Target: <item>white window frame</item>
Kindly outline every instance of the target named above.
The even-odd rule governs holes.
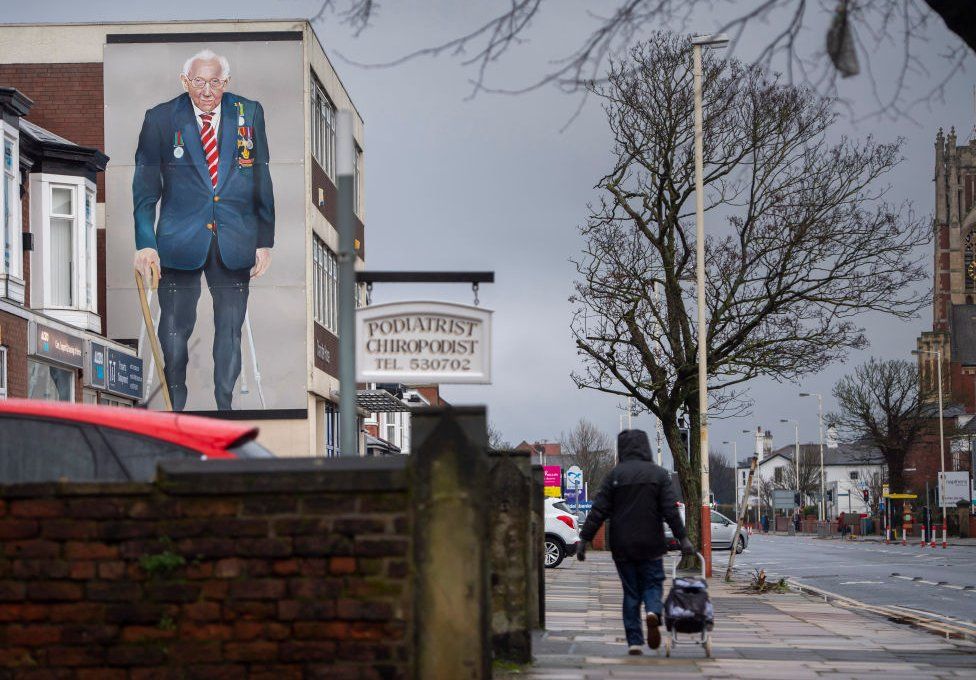
[[[311,147],[312,155],[329,177],[335,182],[336,120],[336,107],[323,86],[313,73],[311,79]]]
[[[30,186],[32,230],[35,236],[35,248],[32,258],[31,306],[75,328],[100,332],[101,324],[98,314],[97,259],[97,203],[95,183],[83,177],[42,173],[31,174]],[[54,264],[51,260],[51,221],[53,217],[66,217],[72,219],[72,296],[70,305],[56,305],[53,300],[52,275]],[[72,211],[70,215],[52,215],[52,202],[54,189],[68,189],[72,191]]]
[[[19,129],[11,126],[0,121],[0,140],[2,144],[0,151],[0,179],[2,183],[0,187],[0,297],[5,297],[20,304],[24,302],[25,289],[23,275],[23,242],[22,203],[20,197],[20,184]],[[7,156],[6,151],[9,143],[11,150],[10,167],[7,167]]]
[[[325,431],[323,439],[325,448],[324,455],[327,457],[336,457],[340,455],[340,447],[341,443],[339,427],[340,426],[338,406],[331,402],[326,400],[325,405]]]
[[[0,399],[6,399],[8,396],[8,378],[7,355],[7,348],[3,346],[0,346]]]
[[[334,334],[338,332],[338,312],[337,308],[338,268],[337,257],[318,235],[314,235],[313,240],[313,317],[315,321]]]

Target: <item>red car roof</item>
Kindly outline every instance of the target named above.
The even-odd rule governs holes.
[[[234,457],[226,450],[237,444],[256,438],[259,428],[243,423],[175,413],[150,411],[142,409],[24,399],[0,399],[0,415],[14,414],[78,422],[109,427],[173,443],[215,458]]]

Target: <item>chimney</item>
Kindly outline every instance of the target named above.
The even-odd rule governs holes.
[[[755,437],[755,455],[757,458],[757,462],[762,462],[764,455],[764,451],[765,447],[764,442],[764,437],[762,428],[757,426]]]
[[[826,428],[825,443],[826,448],[831,449],[836,449],[838,446],[838,438],[836,429],[832,424]]]
[[[768,456],[771,455],[773,448],[773,439],[770,431],[766,429],[764,437],[763,446],[764,456]]]

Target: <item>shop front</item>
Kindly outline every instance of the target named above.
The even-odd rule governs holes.
[[[76,383],[84,364],[84,338],[32,320],[28,330],[28,398],[55,401],[76,402]]]
[[[94,340],[89,340],[86,354],[83,401],[87,403],[129,407],[134,406],[143,400],[143,360],[138,357]]]

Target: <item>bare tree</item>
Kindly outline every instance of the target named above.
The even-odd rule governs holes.
[[[711,488],[717,503],[736,504],[736,488],[735,470],[725,455],[712,449],[709,454],[709,463]]]
[[[903,360],[881,360],[873,358],[836,383],[832,392],[838,403],[839,411],[829,416],[839,430],[852,438],[869,442],[881,452],[887,466],[889,483],[894,492],[905,492],[904,465],[907,452],[919,441],[929,424],[928,420],[934,415],[931,405],[931,395],[921,385],[916,364]]]
[[[584,480],[593,494],[598,489],[607,473],[613,468],[615,462],[613,450],[610,438],[593,424],[585,419],[581,418],[569,434],[560,437],[560,442],[563,455],[568,456],[572,464],[580,467],[583,472]]]
[[[790,454],[788,463],[780,468],[780,474],[772,479],[773,488],[793,490],[799,492],[804,503],[811,497],[820,495],[820,485],[819,446],[801,445],[799,456],[793,450]]]
[[[555,15],[543,11],[554,5],[540,0],[508,0],[466,31],[435,44],[428,44],[385,65],[395,65],[418,57],[452,56],[475,72],[472,78],[474,91],[523,92],[552,84],[567,92],[586,91],[592,82],[602,79],[611,60],[625,54],[649,27],[689,31],[692,18],[706,13],[716,32],[729,32],[734,42],[748,34],[750,44],[760,46],[755,63],[783,71],[791,81],[811,83],[826,94],[834,94],[837,75],[850,76],[860,72],[863,63],[880,112],[903,115],[915,104],[942,96],[950,79],[962,70],[971,50],[976,48],[976,3],[959,0],[839,0],[835,3],[800,0],[620,0],[589,15],[593,27],[577,44],[570,44],[538,74],[520,86],[501,89],[488,85],[490,67],[530,38],[532,29]],[[379,5],[372,0],[324,0],[312,21],[323,20],[328,12],[336,15],[359,35],[377,14]],[[920,50],[929,37],[929,28],[940,20],[962,40],[946,46],[934,61],[925,59]],[[894,75],[878,80],[872,55],[889,47],[900,52]],[[913,77],[926,83],[925,94],[911,98],[906,86]],[[823,35],[823,50],[800,43],[801,34]],[[892,69],[890,54],[879,59],[882,70]],[[728,17],[723,23],[711,21],[712,16]]]
[[[782,84],[755,67],[705,57],[704,85],[705,199],[713,236],[706,241],[707,367],[715,414],[735,414],[748,406],[742,386],[759,375],[787,381],[817,370],[868,344],[856,316],[870,309],[909,319],[927,300],[913,285],[929,277],[917,247],[931,239],[931,230],[902,205],[897,210],[883,202],[884,189],[873,188],[900,159],[899,144],[825,139],[834,116],[830,102],[803,88]],[[584,252],[577,262],[572,329],[584,367],[572,375],[578,386],[632,398],[660,419],[689,509],[701,505],[697,382],[697,328],[689,280],[693,278],[695,255],[691,58],[683,38],[659,32],[633,50],[631,61],[614,65],[607,85],[594,91],[604,100],[614,142],[614,166],[596,185],[605,192],[583,226]],[[692,443],[687,451],[678,428],[681,415],[688,415]],[[699,513],[687,513],[692,536],[698,537]]]
[[[869,515],[876,517],[880,515],[880,504],[882,497],[885,480],[885,476],[881,470],[873,469],[863,469],[860,474],[860,478],[864,483],[868,491],[868,497]]]
[[[507,441],[502,434],[495,423],[490,421],[487,428],[488,442],[489,449],[494,450],[507,450],[513,448],[510,442]]]

